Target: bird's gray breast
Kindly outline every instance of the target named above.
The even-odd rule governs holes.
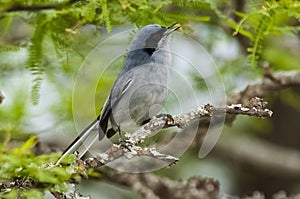
[[[116,82],[111,94],[111,101],[112,115],[116,123],[120,126],[122,130],[129,132],[136,129],[132,129],[142,123],[142,122],[159,113],[160,110],[167,98],[168,94],[168,89],[169,69],[167,65],[165,65],[154,63],[148,63],[133,68],[122,75]]]

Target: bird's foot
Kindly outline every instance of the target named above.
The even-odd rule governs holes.
[[[160,118],[161,118],[165,120],[166,121],[164,127],[165,128],[172,126],[175,126],[175,123],[173,118],[172,115],[163,113],[161,114],[160,114],[155,117]]]
[[[133,151],[131,149],[133,145],[131,142],[122,138],[119,139],[120,145],[121,147],[128,150],[129,152]]]

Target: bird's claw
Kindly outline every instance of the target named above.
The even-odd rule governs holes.
[[[131,151],[132,143],[128,141],[121,138],[120,139],[120,147],[121,147],[128,150],[130,153],[132,150]]]
[[[160,118],[161,118],[165,120],[165,123],[164,128],[171,127],[169,126],[174,126],[175,124],[174,120],[172,116],[173,115],[167,114],[160,114],[155,117]]]

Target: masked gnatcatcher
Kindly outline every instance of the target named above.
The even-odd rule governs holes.
[[[171,63],[171,55],[169,47],[170,38],[170,34],[181,27],[177,22],[167,27],[163,27],[157,24],[148,25],[140,29],[136,34],[130,44],[124,65],[120,73],[115,81],[108,98],[98,118],[87,127],[83,131],[71,144],[63,153],[57,164],[67,155],[74,153],[79,159],[85,154],[97,139],[102,140],[105,135],[109,138],[121,130],[127,132],[132,132],[137,127],[143,124],[158,113],[166,100],[168,95],[168,91],[167,87],[169,72],[169,67]]]

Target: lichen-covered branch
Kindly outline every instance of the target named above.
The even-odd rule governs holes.
[[[172,126],[176,126],[180,128],[184,128],[188,126],[196,120],[221,116],[220,117],[227,115],[225,114],[234,115],[246,115],[258,117],[260,118],[271,117],[273,112],[268,109],[264,109],[267,104],[266,102],[259,98],[255,97],[250,99],[245,105],[239,104],[234,104],[219,108],[208,104],[206,105],[190,111],[173,117],[172,122],[168,121],[166,117],[155,117],[150,120],[151,121],[140,128],[140,129],[135,132],[131,134],[127,134],[128,141],[132,143],[136,143],[141,142],[147,137],[161,129]]]
[[[161,160],[168,163],[170,165],[176,163],[179,159],[170,155],[163,154],[157,151],[156,148],[143,148],[139,146],[133,145],[132,144],[128,142],[126,147],[122,144],[117,145],[115,144],[111,147],[104,153],[98,154],[97,157],[91,158],[86,159],[85,161],[80,161],[79,159],[79,164],[81,164],[86,168],[84,169],[93,168],[97,168],[110,163],[122,157],[126,157],[127,159],[131,159],[137,156],[145,156],[152,157],[156,159]]]
[[[244,105],[240,104],[234,104],[219,108],[209,105],[202,106],[195,110],[172,117],[172,119],[168,119],[169,115],[156,117],[152,118],[150,121],[135,132],[131,134],[126,134],[126,142],[118,145],[114,145],[109,148],[105,153],[99,154],[95,158],[90,158],[82,162],[80,162],[88,168],[92,167],[95,168],[100,167],[116,160],[122,157],[129,159],[138,156],[148,156],[166,162],[170,165],[174,163],[179,160],[177,158],[170,155],[163,154],[157,151],[156,148],[143,148],[136,145],[144,140],[148,137],[154,133],[164,128],[175,126],[180,128],[184,128],[194,121],[199,119],[215,117],[220,116],[224,116],[227,114],[235,115],[239,114],[259,117],[262,118],[267,117],[271,117],[272,113],[270,110],[265,108],[266,102],[259,98],[251,98],[248,103]]]

